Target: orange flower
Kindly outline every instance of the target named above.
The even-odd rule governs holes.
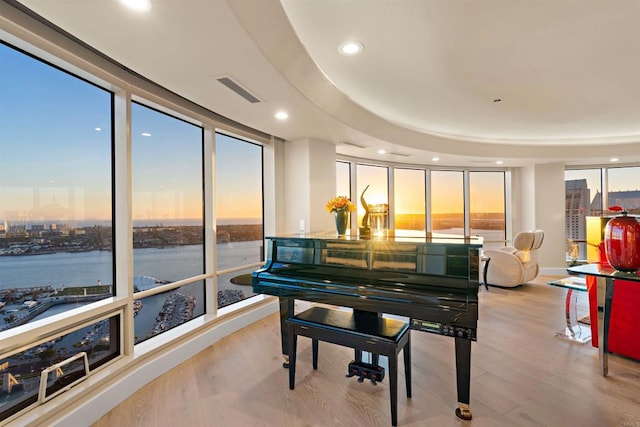
[[[347,210],[350,212],[356,211],[356,206],[345,196],[338,196],[328,201],[325,207],[328,212],[333,212],[341,210]]]

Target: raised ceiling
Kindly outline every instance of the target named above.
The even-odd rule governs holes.
[[[425,0],[421,1],[251,0],[152,0],[152,9],[144,14],[128,11],[117,0],[22,0],[28,8],[127,67],[174,92],[224,116],[285,139],[317,138],[335,143],[339,154],[413,164],[431,164],[435,155],[448,165],[492,165],[500,159],[508,166],[519,166],[534,162],[565,162],[569,164],[599,164],[617,156],[624,163],[640,163],[640,1],[541,0]],[[262,102],[250,103],[217,80],[227,76]],[[346,40],[357,40],[365,45],[361,55],[341,56],[336,47]],[[284,122],[274,119],[276,110],[288,110],[290,118]],[[378,148],[394,154],[377,155]]]

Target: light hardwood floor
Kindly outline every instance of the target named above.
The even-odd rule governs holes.
[[[564,290],[546,285],[547,277],[539,277],[534,283],[515,289],[481,288],[479,295],[478,341],[472,344],[471,407],[474,419],[465,423],[455,417],[456,398],[454,344],[452,339],[427,333],[412,331],[413,398],[405,399],[403,369],[399,366],[398,426],[488,426],[552,426],[565,427],[582,426],[640,427],[640,362],[613,355],[609,357],[609,377],[603,378],[598,374],[597,351],[591,344],[580,345],[554,337],[555,331],[562,329],[564,318]],[[97,427],[130,426],[390,426],[389,396],[387,379],[376,386],[345,377],[346,368],[353,355],[351,349],[320,342],[319,370],[312,371],[310,339],[299,338],[296,389],[288,390],[288,371],[281,367],[278,315],[272,315],[224,339],[142,388],[93,425]]]

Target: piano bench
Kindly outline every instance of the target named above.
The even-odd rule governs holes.
[[[397,426],[397,375],[398,355],[403,349],[406,389],[407,398],[411,398],[411,368],[410,345],[410,331],[409,324],[398,320],[378,317],[375,322],[364,324],[356,324],[354,313],[346,311],[321,307],[313,307],[286,320],[289,346],[289,388],[293,390],[295,385],[295,377],[297,342],[297,335],[308,337],[312,339],[313,369],[317,369],[318,361],[318,341],[323,341],[347,347],[352,348],[360,355],[363,350],[378,355],[388,356],[392,426]]]

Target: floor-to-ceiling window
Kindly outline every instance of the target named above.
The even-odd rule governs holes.
[[[217,290],[218,306],[223,307],[245,299],[254,295],[248,275],[264,257],[263,238],[263,164],[262,147],[244,140],[216,132],[215,156],[216,162],[216,205],[217,241],[216,250]]]
[[[184,280],[204,273],[203,170],[203,128],[194,125],[135,102],[132,106],[132,117],[133,227],[134,292],[142,292],[173,282]],[[204,282],[200,280],[179,288],[137,299],[135,303],[135,339],[136,343],[171,329],[204,313]]]
[[[471,235],[477,235],[483,237],[485,248],[504,246],[506,225],[505,204],[505,173],[501,171],[469,171],[469,205],[470,231]]]
[[[438,233],[445,234],[464,235],[464,196],[463,171],[434,170],[430,172],[431,218],[431,230]]]
[[[393,185],[393,203],[389,213],[390,221],[397,230],[422,230],[435,233],[457,235],[472,235],[484,237],[485,247],[497,247],[504,246],[506,242],[507,217],[506,204],[506,172],[502,170],[446,170],[415,167],[386,166],[361,164],[355,163],[358,194],[362,194],[366,187],[365,198],[368,204],[374,204],[389,197],[387,192],[389,171],[391,172]],[[351,163],[338,160],[336,168],[337,177],[343,188],[348,188],[347,179],[353,179],[347,172]],[[359,205],[358,220],[361,221],[365,210]],[[465,224],[465,217],[470,218]]]
[[[0,377],[2,384],[0,395],[0,421],[39,399],[40,371],[82,352],[87,354],[90,365],[94,368],[119,354],[119,315],[105,312],[101,319],[80,313],[114,294],[112,172],[112,130],[113,94],[0,42],[0,343]],[[83,365],[69,364],[56,371],[57,375],[47,380],[43,398],[47,398],[63,386],[84,376]],[[30,332],[35,327],[50,330],[37,335]]]
[[[626,210],[628,214],[640,214],[640,167],[619,167],[617,168],[609,168],[607,177],[608,189],[608,207],[615,206],[620,206]]]
[[[114,372],[127,372],[135,354],[153,357],[175,350],[175,342],[195,330],[214,329],[217,321],[239,307],[246,307],[253,292],[244,279],[234,284],[237,274],[253,271],[263,258],[263,151],[264,135],[239,125],[247,138],[254,136],[258,143],[214,133],[213,128],[234,130],[232,122],[218,123],[214,114],[208,115],[188,102],[173,104],[176,100],[159,87],[149,92],[157,96],[149,102],[138,91],[139,76],[132,75],[126,88],[117,86],[121,81],[108,82],[108,72],[99,78],[49,54],[57,67],[0,42],[0,423],[66,392],[80,396],[88,382],[69,387],[98,371],[99,383]],[[56,368],[42,380],[40,373],[67,358],[78,358]],[[224,291],[229,289],[242,290],[242,297]],[[214,300],[226,309],[216,313]],[[218,294],[211,292],[217,279]],[[84,77],[68,73],[70,68]],[[84,356],[90,368],[85,371]],[[145,91],[151,87],[144,81]]]
[[[426,230],[426,213],[425,170],[394,168],[394,217],[396,229],[417,230]]]
[[[612,206],[621,206],[630,214],[640,214],[640,167],[616,167],[565,170],[565,197],[566,201],[565,218],[565,226],[567,242],[567,257],[573,259],[586,259],[590,261],[597,261],[600,257],[598,245],[601,240],[606,222],[606,218],[615,214],[607,209]]]
[[[357,220],[358,226],[362,226],[362,221],[365,214],[365,209],[361,202],[361,198],[369,205],[369,209],[383,209],[388,206],[388,168],[383,166],[376,166],[372,165],[358,164],[356,168],[357,195],[358,199],[353,201],[357,204]]]
[[[341,196],[345,196],[353,200],[350,193],[350,181],[351,183],[350,174],[350,165],[348,162],[344,162],[338,161],[336,164],[336,195]]]
[[[602,169],[598,168],[587,169],[565,170],[565,230],[567,241],[567,258],[587,259],[588,253],[596,250],[587,243],[588,222],[594,223],[589,218],[600,217],[603,212]],[[598,235],[594,241],[594,246],[602,237]],[[597,259],[597,255],[588,258]]]

